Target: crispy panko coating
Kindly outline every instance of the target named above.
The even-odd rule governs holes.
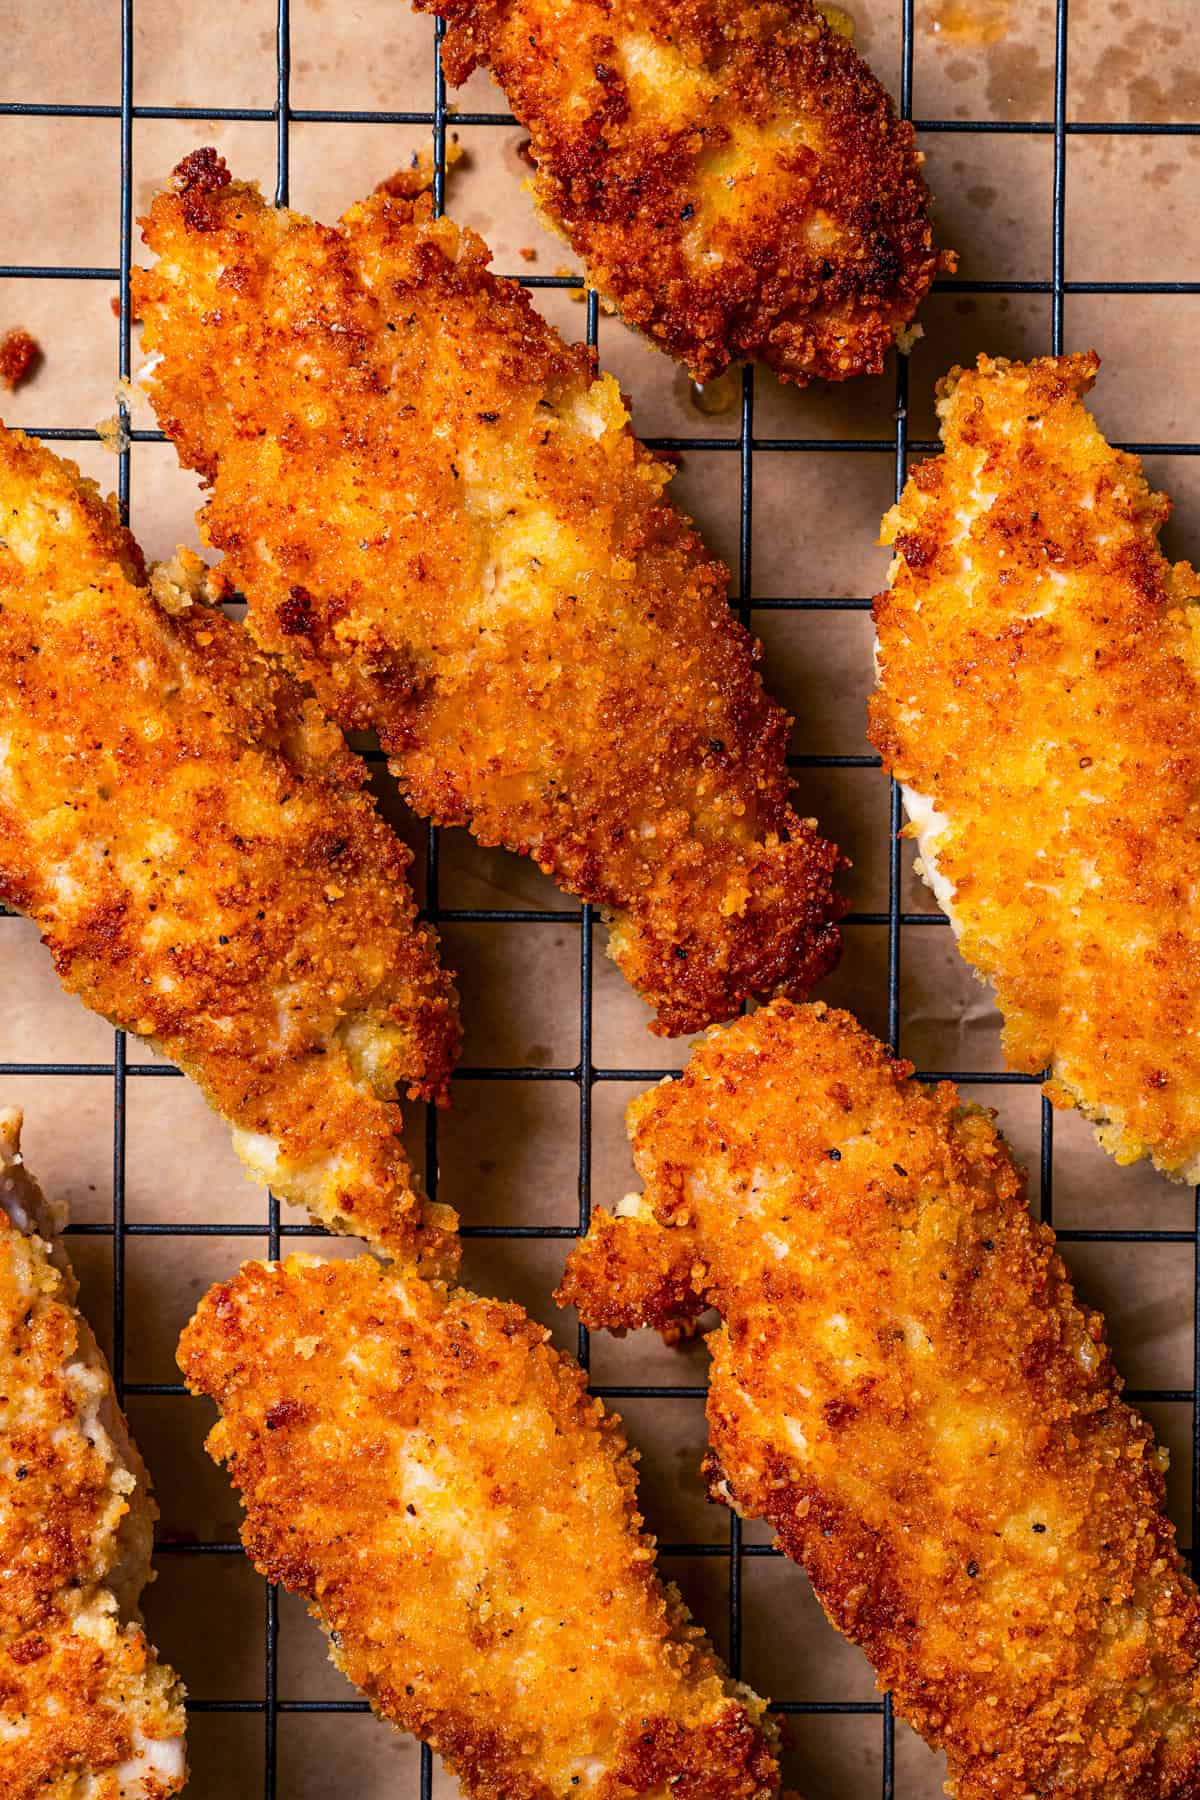
[[[761,359],[787,381],[836,380],[877,371],[909,322],[939,267],[912,126],[899,120],[885,90],[815,0],[550,0],[413,0],[450,22],[441,57],[449,80],[462,83],[480,64],[490,68],[531,139],[535,199],[546,221],[569,240],[601,295],[704,383],[739,359]]]
[[[1197,840],[1200,836],[1200,577],[1185,563],[1169,566],[1157,547],[1170,502],[1147,487],[1138,458],[1111,449],[1082,402],[1100,364],[1092,353],[1018,364],[981,357],[976,371],[954,370],[939,390],[945,454],[917,469],[883,527],[883,541],[895,546],[890,589],[876,600],[880,685],[872,705],[872,739],[902,785],[925,872],[973,969],[996,986],[1008,1063],[1031,1074],[1049,1066],[1048,1096],[1096,1120],[1100,1141],[1125,1165],[1146,1155],[1175,1180],[1200,1181],[1200,922],[1195,905]]]
[[[365,768],[293,680],[261,653],[244,628],[204,601],[205,570],[194,556],[147,577],[139,550],[108,501],[71,465],[20,434],[0,432],[0,898],[37,921],[65,987],[116,1024],[147,1039],[189,1074],[228,1123],[249,1172],[326,1223],[447,1270],[457,1258],[453,1213],[423,1201],[401,1144],[397,1083],[412,1097],[442,1099],[458,1039],[456,996],[437,961],[434,934],[418,927],[406,873],[409,857],[362,790]]]
[[[91,1330],[76,1308],[77,1285],[59,1235],[66,1222],[65,1207],[48,1204],[20,1158],[21,1113],[0,1111],[0,1791],[6,1800],[163,1800],[183,1789],[185,1772],[183,1688],[146,1639],[137,1604],[149,1580],[155,1508],[147,1475],[116,1402],[111,1376]]]
[[[779,1002],[700,1043],[681,1079],[638,1097],[628,1113],[635,1160],[647,1187],[621,1218],[599,1213],[559,1292],[593,1324],[627,1327],[716,1306],[724,1320],[713,1342],[709,1470],[713,1496],[772,1525],[784,1550],[804,1565],[831,1621],[866,1652],[906,1718],[948,1757],[952,1792],[964,1800],[1056,1794],[1122,1800],[1181,1800],[1200,1791],[1200,1597],[1184,1572],[1162,1504],[1164,1460],[1146,1423],[1123,1403],[1099,1316],[1077,1303],[1050,1230],[1029,1217],[1022,1178],[987,1114],[960,1102],[951,1084],[925,1088],[847,1013]]]
[[[520,1309],[381,1267],[370,1257],[335,1262],[295,1255],[282,1264],[247,1263],[233,1281],[211,1288],[181,1340],[178,1359],[191,1390],[213,1397],[223,1413],[207,1444],[241,1490],[247,1514],[241,1535],[258,1569],[305,1596],[331,1639],[331,1658],[388,1720],[432,1745],[474,1800],[650,1800],[765,1800],[779,1792],[773,1735],[762,1700],[728,1678],[673,1587],[661,1585],[636,1506],[634,1464],[616,1417],[586,1395],[585,1376]]]
[[[588,350],[565,345],[517,286],[488,275],[483,242],[417,204],[376,194],[332,230],[268,205],[208,150],[187,159],[143,226],[159,263],[134,283],[146,348],[160,357],[149,386],[161,424],[213,488],[201,525],[249,601],[251,629],[308,680],[344,729],[376,728],[397,778],[416,810],[532,857],[568,891],[602,907],[612,923],[611,953],[671,1034],[734,1014],[747,995],[807,991],[837,958],[836,850],[788,805],[787,715],[762,692],[758,646],[729,614],[725,571],[663,494],[670,472],[635,440],[615,381],[594,375]]]

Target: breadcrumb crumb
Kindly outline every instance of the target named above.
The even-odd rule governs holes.
[[[116,411],[98,422],[95,428],[101,444],[114,456],[120,456],[130,447],[131,439],[129,433],[128,419]]]
[[[398,169],[375,186],[374,192],[394,198],[414,200],[424,193],[432,192],[435,183],[436,165],[434,150],[432,145],[413,150],[408,167]],[[453,169],[466,160],[467,155],[456,132],[446,134],[444,149],[444,169],[447,177]]]
[[[36,339],[26,329],[17,327],[9,330],[0,339],[0,386],[12,392],[29,377],[42,358],[42,350]]]

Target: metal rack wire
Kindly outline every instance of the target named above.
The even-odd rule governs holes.
[[[268,109],[133,105],[134,0],[120,0],[121,87],[119,105],[45,104],[22,96],[0,103],[0,115],[119,120],[120,198],[118,257],[114,267],[0,264],[0,278],[119,282],[118,371],[129,378],[133,125],[141,119],[258,121],[276,126],[276,203],[288,203],[290,126],[300,123],[421,125],[434,133],[434,206],[444,205],[447,121],[468,126],[512,126],[505,112],[449,112],[439,60],[440,24],[433,31],[430,111],[305,110],[290,106],[291,34],[289,0],[274,0],[276,48],[275,101]],[[579,928],[579,1059],[570,1067],[460,1067],[457,1082],[549,1081],[574,1085],[578,1095],[578,1224],[464,1227],[465,1237],[571,1238],[587,1229],[591,1204],[592,1102],[597,1083],[658,1080],[662,1070],[597,1066],[592,1058],[592,909],[459,910],[439,906],[439,833],[431,826],[426,839],[426,913],[434,923],[555,924]],[[273,1196],[260,1224],[141,1222],[126,1219],[126,1097],[130,1079],[176,1077],[172,1067],[127,1061],[125,1035],[115,1032],[112,1063],[0,1062],[0,1076],[84,1076],[111,1081],[113,1202],[110,1222],[74,1225],[70,1231],[111,1240],[113,1275],[113,1373],[120,1395],[180,1396],[180,1384],[125,1382],[125,1261],[128,1240],[140,1236],[263,1238],[272,1258],[286,1237],[314,1235],[310,1224],[283,1224]],[[1067,140],[1073,136],[1200,136],[1200,124],[1074,122],[1067,119],[1068,0],[1056,0],[1053,119],[1025,121],[920,119],[917,132],[1016,134],[1053,137],[1052,271],[1049,280],[989,281],[942,280],[942,292],[1049,295],[1053,353],[1063,349],[1064,304],[1067,295],[1200,293],[1198,282],[1066,282],[1064,271]],[[740,428],[736,434],[649,439],[661,451],[737,454],[740,466],[738,566],[740,611],[863,611],[869,599],[754,599],[751,536],[755,451],[890,456],[897,497],[905,480],[909,453],[932,453],[938,446],[908,439],[907,364],[898,362],[892,439],[760,438],[755,436],[753,370],[742,374]],[[1186,1403],[1192,1412],[1191,1544],[1200,1547],[1200,1191],[1196,1190],[1193,1230],[1076,1229],[1059,1232],[1061,1242],[1188,1244],[1194,1256],[1192,1382],[1189,1388],[1127,1390],[1132,1400]],[[365,1713],[365,1701],[292,1700],[279,1694],[278,1595],[269,1587],[264,1607],[265,1679],[262,1699],[190,1701],[193,1712],[261,1714],[264,1734],[264,1800],[278,1795],[277,1721],[285,1713]],[[899,791],[891,784],[887,909],[850,913],[846,926],[887,932],[887,1035],[893,1048],[901,1047],[900,969],[904,930],[946,926],[944,916],[902,910]],[[731,1515],[725,1543],[662,1543],[662,1557],[722,1557],[729,1564],[729,1663],[736,1675],[741,1659],[743,1565],[748,1558],[778,1556],[773,1546],[744,1541],[739,1521]],[[880,1719],[882,1800],[897,1796],[891,1699],[852,1701],[810,1696],[776,1699],[773,1709],[784,1715],[864,1714]],[[915,0],[899,0],[901,40],[900,112],[912,118]],[[702,1387],[629,1384],[593,1387],[605,1399],[700,1399]],[[1053,1218],[1053,1129],[1051,1108],[1041,1099],[1040,1184],[1042,1216]],[[1005,1071],[919,1070],[922,1079],[993,1085],[1028,1085],[1040,1079]],[[878,768],[878,759],[867,755],[799,755],[792,763],[809,768]],[[240,1555],[239,1543],[166,1542],[159,1554]],[[1140,454],[1200,455],[1200,442],[1125,444]],[[431,1108],[427,1123],[427,1185],[436,1194],[438,1120]],[[33,430],[49,440],[87,441],[98,434],[83,426]],[[133,450],[120,454],[118,496],[127,517]],[[129,446],[164,440],[158,431],[131,429],[123,405],[120,414]],[[578,277],[522,277],[527,288],[579,287]],[[419,1780],[421,1800],[432,1795],[433,1757],[422,1747]],[[596,346],[600,321],[596,295],[587,293],[587,341]],[[588,1336],[580,1327],[578,1355],[589,1366]]]

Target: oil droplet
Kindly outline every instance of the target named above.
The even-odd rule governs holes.
[[[932,33],[940,42],[958,47],[984,47],[999,43],[1007,34],[1010,21],[1010,0],[934,0],[930,15]]]
[[[856,24],[852,15],[840,6],[832,3],[832,0],[817,0],[817,8],[833,31],[852,42],[856,33]]]
[[[704,384],[688,381],[689,396],[692,404],[698,411],[708,416],[713,416],[728,413],[739,403],[741,392],[740,371],[731,369]]]

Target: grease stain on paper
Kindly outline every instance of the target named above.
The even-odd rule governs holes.
[[[731,412],[740,402],[742,387],[739,367],[728,370],[704,384],[696,383],[684,374],[684,380],[691,405],[698,411],[707,416],[718,416]]]
[[[1011,8],[1009,0],[936,0],[929,12],[930,29],[938,44],[967,48],[987,47],[1003,41],[1009,29]]]

